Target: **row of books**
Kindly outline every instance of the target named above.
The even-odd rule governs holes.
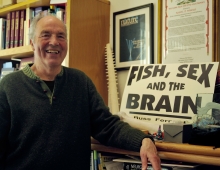
[[[91,153],[91,159],[90,166],[90,170],[137,170],[142,170],[142,166],[141,162],[140,157],[135,156],[125,155],[114,154],[96,151],[97,150],[92,150]],[[202,165],[193,163],[188,163],[177,161],[165,160],[161,160],[161,169],[164,170],[198,170],[202,169]],[[153,170],[152,164],[149,161],[147,170]]]
[[[112,162],[113,159],[117,158],[117,156],[113,154],[100,152],[95,150],[91,150],[90,168],[90,170],[107,170],[108,165],[111,161]]]
[[[29,30],[32,19],[39,13],[42,12],[47,12],[51,13],[55,15],[62,20],[65,21],[65,6],[52,5],[50,6],[42,7],[30,8],[26,8],[26,10],[20,10],[9,12],[7,13],[6,18],[0,18],[0,50],[12,48],[30,44]]]

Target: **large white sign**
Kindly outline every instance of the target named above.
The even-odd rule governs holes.
[[[196,104],[196,98],[197,94],[202,93],[214,93],[215,82],[217,73],[218,66],[217,62],[207,62],[205,63],[199,63],[177,64],[159,64],[139,65],[135,65],[131,66],[129,72],[125,86],[121,104],[120,112],[125,112],[127,116],[131,117],[138,120],[142,120],[153,123],[161,124],[166,123],[170,123],[179,121],[187,123],[192,123],[197,113]]]

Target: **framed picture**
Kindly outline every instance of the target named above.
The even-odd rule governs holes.
[[[154,34],[153,29],[153,3],[148,4],[116,12],[113,13],[113,50],[115,58],[116,69],[125,68],[129,69],[130,66],[134,64],[153,64],[154,53],[153,52],[154,47],[153,38]]]
[[[205,0],[189,0],[191,1],[177,0],[173,1],[167,0],[163,0],[162,5],[162,39],[162,63],[166,64],[179,63],[187,63],[206,62],[210,62],[214,61],[215,46],[219,45],[219,41],[214,42],[217,36],[213,34],[218,32],[215,25],[215,24],[219,22],[212,19],[216,18],[217,19],[214,13],[216,7],[215,1],[211,0],[203,1]]]

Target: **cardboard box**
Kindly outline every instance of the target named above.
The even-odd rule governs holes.
[[[183,124],[169,123],[165,123],[164,125],[163,123],[164,135],[164,141],[170,142],[181,143],[188,143],[191,136],[192,130],[192,124]]]

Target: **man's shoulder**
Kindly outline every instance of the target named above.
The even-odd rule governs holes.
[[[75,75],[82,76],[88,77],[87,76],[82,70],[80,70],[75,68],[63,67],[65,72],[68,74],[71,74],[77,76]]]
[[[5,80],[8,79],[6,80],[11,79],[21,78],[19,77],[23,74],[21,74],[21,70],[17,71],[14,71],[9,73],[3,77],[2,76],[2,80]]]

